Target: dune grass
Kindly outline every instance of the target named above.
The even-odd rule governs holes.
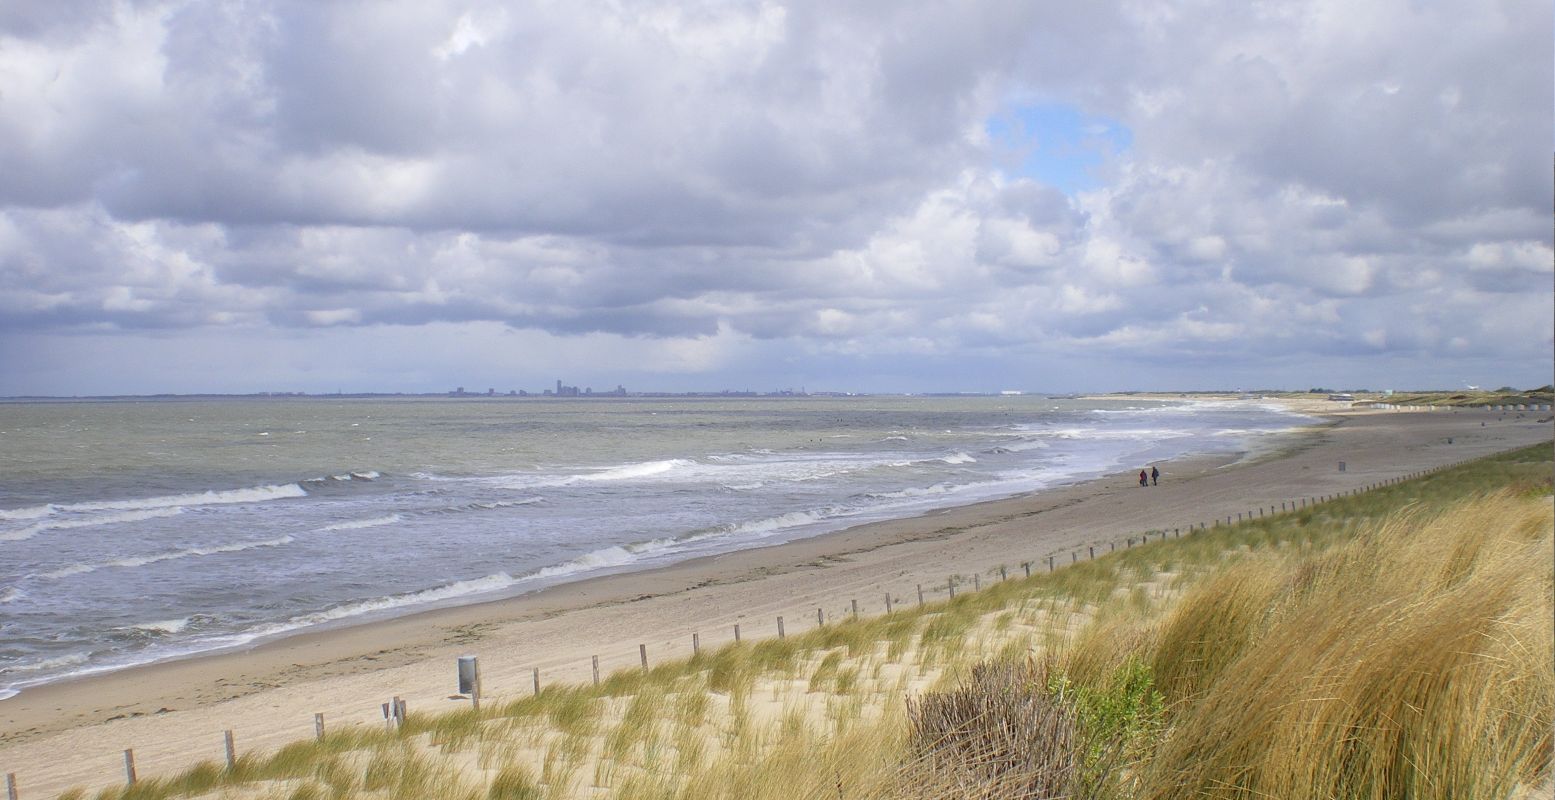
[[[652,669],[617,671],[597,686],[557,686],[475,710],[412,715],[399,730],[345,728],[261,758],[245,755],[232,770],[203,762],[176,776],[100,791],[96,798],[493,798],[915,798],[1048,796],[1059,787],[1073,797],[1499,797],[1548,778],[1551,716],[1550,451],[1536,446],[1312,507],[1115,551],[1053,572],[959,587],[956,598],[873,618],[844,619],[786,638],[733,644]]]

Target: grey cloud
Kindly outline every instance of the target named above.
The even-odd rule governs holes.
[[[0,72],[0,88],[20,111],[0,107],[0,331],[299,329],[496,324],[572,340],[598,335],[671,347],[725,337],[792,359],[905,365],[912,353],[1058,361],[1087,353],[1094,363],[1281,359],[1514,353],[1546,366],[1549,336],[1514,342],[1478,321],[1505,309],[1548,327],[1549,90],[1548,53],[1549,8],[1528,2],[1447,12],[1401,4],[1352,10],[1335,22],[1312,6],[1157,7],[1011,4],[565,5],[167,2],[93,7],[88,25],[53,15],[50,5],[6,6],[0,27],[25,45],[0,52],[19,68]],[[1135,144],[1107,164],[1105,185],[1072,198],[1034,179],[997,173],[997,153],[979,138],[989,115],[1023,103],[1068,104],[1127,126]]]

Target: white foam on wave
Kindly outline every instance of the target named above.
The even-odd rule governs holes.
[[[10,603],[19,598],[23,595],[22,591],[15,587],[5,587],[0,589],[0,604]]]
[[[181,618],[143,623],[130,626],[135,629],[153,633],[170,635],[179,633],[186,629],[193,619],[192,617]]]
[[[630,564],[640,559],[642,554],[649,551],[655,543],[667,544],[667,540],[657,540],[637,546],[614,546],[593,551],[563,563],[543,568],[528,576],[534,579],[544,579],[567,576],[594,570]]]
[[[400,514],[396,513],[385,516],[366,519],[354,520],[327,525],[317,529],[320,532],[331,532],[363,529],[395,524],[404,521],[404,517]]]
[[[28,539],[45,532],[127,523],[174,516],[183,513],[185,509],[181,507],[155,508],[79,518],[52,520],[34,524],[14,531],[0,533],[0,541],[19,541]]]
[[[75,666],[86,663],[89,657],[88,653],[71,653],[30,663],[14,664],[0,667],[0,674],[12,673],[45,671]]]
[[[424,514],[453,514],[493,510],[530,505],[543,502],[545,498],[540,496],[534,496],[512,500],[488,501],[472,502],[460,505],[430,509],[417,513]]]
[[[227,504],[255,503],[276,500],[305,497],[307,493],[299,483],[291,483],[226,490],[211,490],[203,492],[142,498],[62,504],[54,506],[58,511],[85,512],[108,510],[130,510]]]
[[[938,460],[950,465],[957,465],[962,464],[975,463],[976,459],[970,455],[964,452],[958,452],[948,456],[938,459]]]
[[[293,536],[288,535],[276,539],[200,548],[191,548],[183,550],[90,563],[75,564],[61,569],[39,574],[40,578],[55,580],[105,569],[116,568],[131,568],[168,561],[186,558],[240,552],[253,549],[277,547],[294,542]]]
[[[248,635],[253,638],[278,634],[298,629],[411,606],[423,605],[503,590],[516,584],[519,580],[504,571],[479,578],[459,581],[420,591],[360,601],[346,604],[322,611],[296,616],[285,622],[257,628]]]
[[[789,512],[766,518],[739,523],[728,528],[728,533],[735,536],[752,534],[760,536],[819,522],[829,517],[839,515],[834,510],[820,511],[806,511]]]
[[[665,474],[677,469],[689,466],[695,463],[684,459],[668,459],[664,460],[627,464],[609,468],[597,473],[573,476],[575,480],[592,482],[623,481]]]
[[[40,506],[11,509],[0,509],[0,520],[17,521],[36,519],[54,514],[58,508],[52,504]]]
[[[354,471],[344,474],[330,476],[329,479],[338,482],[346,482],[355,480],[364,481],[374,481],[381,477],[381,474],[375,471],[367,470],[369,471]]]
[[[933,497],[953,493],[966,487],[963,486],[945,483],[940,483],[925,487],[910,487],[895,491],[871,493],[865,496],[874,499],[903,499]]]

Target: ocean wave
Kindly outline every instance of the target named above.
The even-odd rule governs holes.
[[[623,481],[665,474],[674,470],[694,465],[695,462],[683,459],[669,459],[629,464],[608,468],[596,473],[572,476],[572,480],[592,482]]]
[[[185,630],[193,620],[193,616],[174,619],[150,622],[131,625],[133,629],[155,634],[170,635],[179,633]]]
[[[54,580],[94,572],[102,569],[119,568],[131,568],[178,559],[239,552],[260,548],[279,547],[294,541],[293,537],[288,535],[276,539],[200,548],[195,548],[149,555],[131,557],[100,562],[76,564],[46,573],[41,573],[36,577]]]
[[[85,664],[89,658],[89,653],[71,653],[66,655],[43,659],[35,662],[8,665],[0,668],[0,674],[53,670]]]
[[[0,533],[0,541],[19,541],[29,539],[41,533],[59,530],[65,530],[142,521],[152,519],[175,516],[184,512],[183,507],[155,508],[82,518],[51,520],[31,525],[17,530]]]
[[[18,587],[5,587],[0,589],[0,604],[10,603],[23,596],[23,592]]]
[[[976,459],[970,455],[964,452],[958,452],[951,455],[936,459],[950,465],[957,465],[962,464],[975,463]]]
[[[541,495],[513,500],[489,501],[479,501],[431,509],[417,513],[431,515],[444,515],[475,512],[530,505],[543,502],[545,498]]]
[[[48,505],[11,509],[0,509],[0,520],[17,521],[36,519],[54,514],[58,510],[55,505]]]
[[[142,498],[86,502],[54,505],[58,511],[83,512],[110,510],[138,510],[225,504],[257,503],[275,500],[305,497],[307,492],[298,482],[227,490],[211,490],[203,492]]]
[[[369,482],[374,481],[383,476],[376,471],[353,471],[348,473],[306,480],[301,482],[310,485],[325,485],[333,483],[348,483],[354,481],[362,481]]]
[[[423,605],[503,590],[516,584],[520,581],[504,571],[479,578],[458,581],[424,590],[348,603],[322,611],[296,616],[283,623],[261,626],[249,632],[248,636],[254,638],[279,634],[303,628],[406,607]]]
[[[390,525],[404,521],[404,517],[400,514],[396,513],[385,516],[342,522],[324,526],[317,529],[318,532],[330,532],[362,529]]]
[[[940,483],[925,487],[910,487],[895,491],[869,493],[863,496],[870,499],[905,499],[931,497],[949,494],[964,489],[966,486],[946,483]]]
[[[1129,441],[1150,442],[1159,440],[1189,437],[1201,434],[1195,431],[1177,428],[1119,428],[1097,427],[1054,427],[1050,428],[1035,427],[1023,430],[1023,435],[1037,439],[1053,439],[1099,441]]]
[[[734,536],[751,534],[765,535],[822,521],[830,517],[839,516],[842,512],[836,509],[816,510],[794,511],[760,519],[735,524],[727,528],[727,533]]]
[[[608,567],[623,566],[639,560],[644,553],[650,552],[655,544],[667,543],[667,540],[655,540],[636,546],[614,546],[593,551],[560,564],[543,568],[526,577],[533,579],[544,579],[567,576]]]

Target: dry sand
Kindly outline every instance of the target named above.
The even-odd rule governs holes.
[[[446,711],[469,701],[454,698],[456,655],[479,654],[486,699],[498,702],[530,693],[534,667],[544,683],[590,681],[590,656],[598,654],[603,672],[637,664],[642,643],[652,662],[690,655],[693,631],[707,648],[730,641],[737,623],[746,639],[774,636],[779,615],[790,633],[813,627],[818,607],[830,618],[846,614],[854,598],[865,615],[882,612],[887,591],[896,603],[915,604],[918,584],[930,600],[945,596],[948,576],[958,576],[958,592],[998,578],[1001,568],[1020,576],[1023,561],[1042,571],[1050,555],[1058,566],[1148,530],[1195,526],[1301,498],[1323,495],[1528,444],[1551,441],[1552,426],[1529,415],[1462,412],[1336,411],[1324,401],[1306,401],[1301,410],[1325,414],[1326,424],[1274,442],[1274,451],[1164,464],[1161,485],[1141,490],[1135,469],[1086,483],[859,527],[806,540],[691,561],[657,570],[586,580],[504,600],[285,638],[234,652],[154,665],[32,689],[0,703],[0,771],[16,773],[22,800],[52,796],[73,786],[98,787],[123,780],[122,750],[133,746],[140,777],[170,775],[201,759],[221,760],[224,730],[234,730],[239,751],[268,751],[313,733],[314,712],[324,713],[327,726],[381,724],[380,704],[398,694],[413,711]]]

